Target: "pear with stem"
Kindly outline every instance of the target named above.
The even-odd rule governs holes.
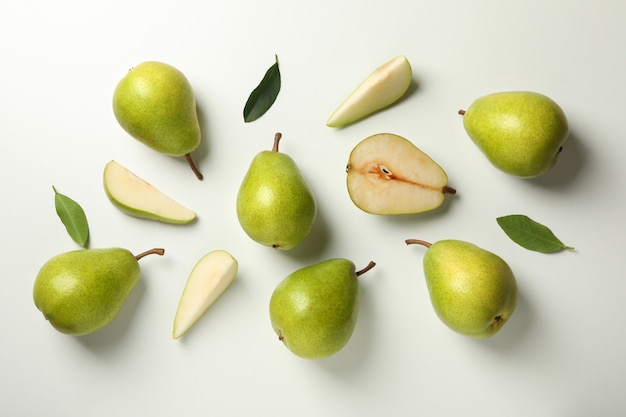
[[[133,137],[158,152],[173,156],[184,156],[197,178],[201,180],[203,177],[191,157],[191,152],[197,148],[201,140],[201,133],[197,113],[195,96],[189,81],[181,71],[168,64],[155,61],[149,61],[141,63],[130,70],[118,83],[113,94],[113,112],[121,127]]]
[[[514,312],[517,300],[517,285],[513,272],[507,263],[497,255],[468,242],[457,240],[441,240],[434,243],[416,239],[407,239],[406,244],[418,244],[428,248],[423,260],[423,268],[430,297],[434,310],[443,323],[456,332],[476,338],[490,337],[499,331]]]

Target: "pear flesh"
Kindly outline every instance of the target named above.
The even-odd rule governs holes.
[[[360,288],[358,277],[374,266],[373,261],[365,268],[357,272],[353,263],[347,259],[337,258],[321,262],[295,271],[280,282],[275,289],[271,297],[269,311],[272,326],[279,339],[291,352],[300,357],[308,359],[321,359],[339,352],[349,341],[353,333],[358,315]]]
[[[113,113],[122,128],[133,137],[158,152],[173,156],[185,156],[191,168],[198,178],[202,180],[202,175],[193,162],[189,154],[198,147],[201,140],[201,133],[197,113],[195,96],[188,80],[180,70],[168,64],[155,61],[148,61],[141,63],[130,70],[118,83],[113,93]]]
[[[412,81],[412,68],[406,57],[402,55],[396,57],[379,67],[365,79],[333,113],[325,124],[330,127],[342,127],[360,120],[373,113],[389,106],[398,100],[406,93]]]
[[[502,171],[521,178],[530,178],[542,175],[553,167],[569,135],[569,129],[566,115],[556,102],[542,94],[529,91],[513,91],[490,94],[476,99],[467,110],[460,110],[459,113],[463,115],[463,123],[467,134],[493,165]]]
[[[236,206],[237,216],[242,228],[250,238],[261,244],[282,250],[289,250],[301,243],[311,231],[317,215],[317,205],[311,190],[293,159],[277,149],[282,134],[276,133],[273,149],[269,151],[263,151],[256,155],[242,181],[237,197]]]
[[[36,278],[33,289],[33,299],[36,306],[53,327],[60,332],[70,335],[79,336],[96,332],[111,323],[118,314],[138,281],[140,275],[139,258],[154,253],[162,255],[164,249],[154,249],[135,256],[124,248],[107,248],[105,249],[84,249],[62,253],[48,260],[41,268]]]
[[[420,240],[408,239],[406,244],[422,244],[428,248],[423,260],[423,268],[430,297],[434,310],[441,321],[451,329],[461,334],[476,338],[484,338],[492,336],[498,332],[514,312],[517,301],[517,285],[515,277],[509,265],[497,255],[468,242],[457,240],[442,240],[431,244]]]
[[[439,165],[407,139],[394,134],[384,133],[368,137],[354,147],[347,162],[347,187],[349,195],[354,204],[362,210],[372,214],[390,215],[418,213],[435,209],[443,203],[445,194],[455,194],[456,190],[448,186],[448,178],[445,172]]]
[[[216,250],[208,253],[201,258],[194,267],[188,278],[179,302],[174,321],[172,337],[178,339],[187,332],[227,289],[234,279],[238,271],[238,262],[225,250]]]
[[[105,193],[113,205],[123,212],[135,217],[176,224],[186,224],[195,220],[197,216],[195,212],[183,206],[120,164],[115,161],[111,161],[104,167],[103,181]]]

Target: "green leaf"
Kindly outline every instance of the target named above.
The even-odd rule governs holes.
[[[81,206],[76,202],[70,198],[58,192],[53,185],[53,189],[55,194],[55,207],[57,214],[61,220],[71,238],[80,246],[85,247],[88,239],[89,233],[87,218]]]
[[[278,62],[278,58],[276,54],[274,64],[268,69],[259,85],[252,91],[245,105],[243,113],[245,123],[251,122],[259,118],[266,113],[276,100],[281,87],[281,77]]]
[[[566,249],[573,250],[574,248],[566,245],[561,242],[548,227],[537,222],[524,215],[508,215],[496,219],[500,226],[509,238],[524,248],[535,251],[545,253],[550,253],[560,251]]]

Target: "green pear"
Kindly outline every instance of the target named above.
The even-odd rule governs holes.
[[[120,164],[115,161],[111,161],[104,167],[103,182],[105,193],[113,205],[123,212],[131,216],[175,224],[186,224],[195,220],[197,216],[195,212],[183,206]]]
[[[317,215],[317,206],[311,190],[306,182],[294,160],[286,154],[279,152],[278,146],[282,135],[278,132],[275,136],[273,149],[269,151],[263,151],[255,156],[242,182],[237,197],[236,207],[238,219],[243,230],[255,241],[264,245],[283,250],[291,249],[300,243],[310,233]]]
[[[191,85],[183,73],[173,66],[161,62],[150,61],[141,63],[130,70],[118,83],[113,94],[113,112],[120,125],[133,137],[158,152],[173,156],[184,156],[199,180],[202,176],[189,154],[197,148],[201,140],[201,133],[198,120],[195,97]]]
[[[117,315],[138,281],[140,274],[139,259],[150,254],[163,255],[164,249],[153,249],[134,256],[128,250],[120,248],[108,248],[104,249],[84,249],[62,253],[48,260],[41,268],[34,283],[33,294],[34,303],[53,327],[62,333],[77,336],[93,333],[108,325]]]
[[[204,314],[215,301],[223,294],[233,281],[238,271],[238,261],[225,250],[214,250],[204,255],[195,265],[188,278],[179,302],[174,321],[172,337],[177,340],[188,331]]]
[[[468,135],[494,166],[507,173],[519,177],[526,178],[537,177],[549,171],[556,161],[569,135],[568,121],[560,106],[547,96],[532,91],[512,91],[491,94],[476,99],[467,110],[460,110],[459,114],[463,115],[464,127]]]
[[[428,248],[423,260],[424,273],[430,297],[434,310],[443,323],[456,332],[476,338],[492,337],[504,325],[515,310],[517,298],[517,284],[512,270],[502,258],[473,244],[458,240],[442,240],[431,244],[422,240],[408,239],[406,244],[421,244]]]
[[[360,288],[358,277],[376,265],[372,262],[365,268],[357,272],[353,263],[346,259],[337,258],[329,260],[297,270],[280,282],[271,296],[269,309],[272,326],[278,337],[291,352],[300,357],[310,359],[318,359],[330,356],[338,352],[347,344],[353,333],[358,315]]]
[[[389,106],[401,98],[409,88],[412,81],[412,68],[405,55],[400,55],[380,66],[365,79],[332,114],[325,125],[332,127],[342,127],[355,122]]]
[[[352,150],[346,168],[348,193],[354,204],[367,213],[384,215],[413,214],[435,209],[443,203],[445,194],[455,194],[456,190],[448,185],[448,178],[444,170],[426,154],[405,138],[394,134],[385,133],[372,135],[358,143]]]

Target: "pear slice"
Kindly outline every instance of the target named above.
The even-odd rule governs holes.
[[[238,271],[238,262],[225,250],[214,250],[203,256],[194,267],[188,278],[179,302],[173,325],[173,338],[177,339],[188,331],[229,286],[234,279]]]
[[[412,81],[412,68],[404,54],[396,57],[379,67],[365,79],[335,111],[325,124],[329,127],[342,127],[357,121],[392,104],[402,97],[408,89]]]
[[[177,224],[184,224],[192,222],[196,217],[196,213],[173,200],[144,180],[140,178],[120,164],[113,160],[105,165],[103,179],[105,192],[110,201],[119,209],[126,214],[136,217]]]
[[[456,190],[447,186],[448,178],[443,169],[426,154],[408,140],[395,134],[382,133],[368,137],[355,146],[350,155],[347,167],[347,186],[350,197],[356,206],[367,213],[386,215],[418,213],[434,209],[441,205],[446,193],[455,194]]]

